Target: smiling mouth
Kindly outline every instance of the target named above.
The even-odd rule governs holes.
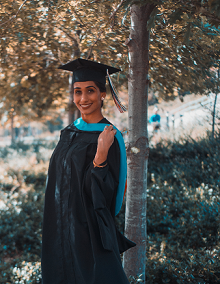
[[[87,108],[91,106],[93,104],[81,104],[80,106],[83,108]]]

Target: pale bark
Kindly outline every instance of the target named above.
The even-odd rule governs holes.
[[[69,105],[68,118],[69,125],[70,124],[75,120],[80,117],[80,113],[78,109],[77,110],[73,102],[73,98],[72,81],[72,72],[70,76],[69,74],[69,100],[68,107]],[[74,49],[73,57],[78,58],[76,57],[80,57],[80,50],[78,41],[74,38],[72,38],[74,45],[75,51]]]
[[[218,94],[216,91],[214,102],[212,116],[212,139],[214,139],[215,133],[215,122],[216,110],[216,106]]]
[[[149,51],[149,32],[147,29],[147,22],[154,7],[154,5],[147,4],[141,7],[134,5],[131,8],[131,28],[130,37],[127,41],[129,52],[129,76],[128,81],[129,103],[129,145],[127,153],[128,155],[128,186],[126,202],[125,227],[125,235],[137,244],[137,246],[125,252],[123,261],[125,272],[127,276],[135,276],[142,274],[142,278],[145,282],[146,248],[146,241],[147,237],[146,228],[146,214],[147,166],[149,151],[147,129],[148,87]]]
[[[11,118],[11,145],[13,145],[15,141],[15,137],[14,124],[14,115],[12,111]]]
[[[217,98],[218,96],[219,88],[218,84],[219,86],[219,78],[220,80],[219,72],[220,72],[218,68],[218,78],[216,90],[214,102],[212,116],[212,139],[214,139],[215,128],[215,124],[216,108]]]

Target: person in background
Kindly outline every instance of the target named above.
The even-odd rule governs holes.
[[[158,131],[159,130],[161,125],[160,124],[160,120],[161,118],[159,114],[158,113],[158,109],[156,106],[154,109],[154,113],[150,118],[150,122],[153,126],[153,131],[154,133]]]

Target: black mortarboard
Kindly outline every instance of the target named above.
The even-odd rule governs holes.
[[[126,111],[126,109],[121,103],[118,97],[117,92],[111,80],[110,75],[120,71],[120,69],[112,67],[107,65],[92,61],[79,58],[77,59],[72,61],[66,64],[59,67],[59,69],[61,69],[73,72],[72,83],[73,84],[76,82],[95,81],[99,82],[105,85],[106,83],[106,75],[108,78],[109,84],[112,95],[113,98],[116,105],[120,112],[122,112]]]

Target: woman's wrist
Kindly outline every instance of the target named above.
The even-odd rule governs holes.
[[[107,154],[105,153],[99,153],[97,152],[95,156],[94,161],[97,165],[100,165],[104,163],[105,161],[106,163],[107,158]]]
[[[103,168],[107,166],[107,160],[100,164],[97,164],[94,159],[93,162],[94,167]]]

